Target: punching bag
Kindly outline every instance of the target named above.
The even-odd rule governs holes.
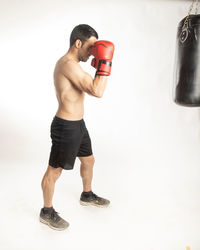
[[[200,16],[197,12],[198,6],[198,0],[196,0],[196,14],[190,14],[193,8],[194,0],[193,1],[189,11],[188,16],[181,20],[178,25],[176,41],[175,69],[174,70],[174,100],[177,104],[190,107],[196,107],[200,106]]]

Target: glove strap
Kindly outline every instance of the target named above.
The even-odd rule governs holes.
[[[98,64],[98,66],[97,70],[96,75],[100,75],[104,76],[103,75],[107,76],[110,75],[112,63],[111,61],[101,60],[100,60]]]

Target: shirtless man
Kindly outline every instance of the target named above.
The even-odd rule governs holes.
[[[51,133],[52,145],[50,154],[48,167],[43,177],[41,184],[43,192],[44,206],[41,210],[39,219],[43,223],[56,230],[65,230],[70,224],[59,216],[53,207],[52,200],[54,191],[55,183],[61,174],[63,169],[68,170],[73,169],[76,157],[78,157],[81,163],[80,168],[80,174],[82,178],[83,190],[80,197],[80,205],[92,205],[104,207],[109,205],[110,201],[98,196],[92,192],[91,182],[92,181],[94,161],[95,161],[92,151],[91,140],[83,118],[84,114],[84,103],[85,93],[100,98],[103,94],[107,84],[107,76],[110,75],[112,58],[114,50],[114,46],[111,42],[105,41],[97,41],[99,35],[90,25],[82,24],[75,27],[72,32],[70,38],[70,48],[64,56],[60,58],[56,64],[54,72],[54,83],[59,106],[55,116],[51,124]],[[80,61],[86,62],[92,54],[94,56],[92,64],[97,70],[94,80],[88,73],[85,73],[79,64]]]

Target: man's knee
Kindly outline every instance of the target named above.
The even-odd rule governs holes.
[[[95,162],[95,159],[93,155],[86,157],[79,157],[80,160],[82,165],[86,167],[88,166],[89,167],[93,167]]]
[[[46,172],[46,176],[47,178],[52,180],[55,181],[59,178],[61,174],[63,169],[61,167],[57,168],[55,168],[49,165]]]

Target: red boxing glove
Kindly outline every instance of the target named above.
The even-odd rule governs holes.
[[[109,76],[111,72],[112,61],[114,50],[114,44],[111,42],[103,40],[98,40],[100,41],[95,42],[92,48],[91,53],[94,57],[92,60],[91,65],[97,69],[96,74],[97,75],[105,76]]]

